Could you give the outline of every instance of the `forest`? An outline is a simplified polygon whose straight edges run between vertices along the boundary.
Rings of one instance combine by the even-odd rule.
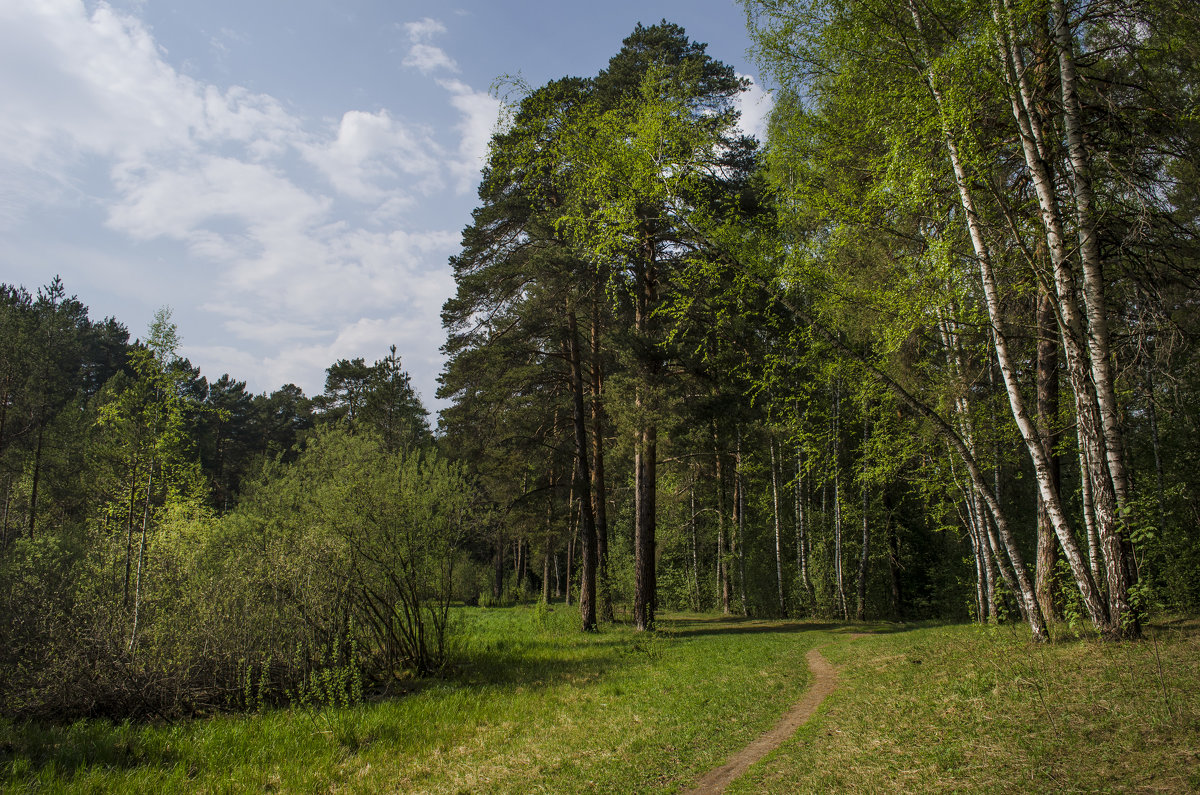
[[[600,73],[532,86],[512,77],[498,86],[505,103],[460,252],[450,260],[457,290],[441,310],[446,337],[436,422],[418,399],[396,349],[329,365],[323,394],[307,396],[293,384],[256,396],[230,373],[211,381],[178,352],[182,335],[165,307],[136,339],[118,318],[95,319],[67,284],[4,285],[0,297],[0,712],[14,719],[172,718],[288,706],[345,706],[406,692],[414,681],[455,675],[474,626],[461,611],[531,605],[569,615],[572,634],[630,626],[634,645],[679,611],[758,619],[1010,625],[1031,644],[1083,637],[1136,642],[1154,621],[1200,613],[1200,16],[1187,0],[1070,4],[1057,0],[807,2],[744,0],[755,55],[775,90],[765,143],[740,131],[737,99],[749,84],[675,23],[639,24]]]

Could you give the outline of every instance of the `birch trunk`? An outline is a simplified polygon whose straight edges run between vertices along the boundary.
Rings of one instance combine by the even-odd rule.
[[[842,509],[840,487],[840,393],[836,383],[834,389],[831,445],[832,443],[833,486],[834,536],[834,561],[836,596],[839,613],[843,621],[849,620],[849,615],[844,585],[843,560]]]
[[[1076,404],[1077,431],[1091,494],[1096,528],[1104,558],[1108,598],[1105,620],[1097,624],[1110,633],[1120,633],[1129,620],[1128,589],[1130,585],[1124,536],[1120,515],[1128,491],[1120,439],[1120,424],[1112,382],[1103,282],[1091,213],[1090,171],[1080,129],[1072,37],[1061,0],[1055,0],[1055,32],[1058,47],[1064,128],[1070,154],[1079,256],[1083,269],[1083,294],[1088,323],[1086,329],[1078,306],[1064,223],[1042,129],[1035,108],[1035,100],[1007,2],[1002,13],[999,3],[993,3],[1001,62],[1006,76],[1011,107],[1019,131],[1024,158],[1038,200],[1056,288],[1063,343]]]
[[[787,617],[787,612],[784,589],[783,569],[782,536],[779,489],[779,472],[775,441],[772,435],[770,443],[773,513],[775,537],[775,557],[779,616]]]
[[[865,474],[861,486],[861,522],[862,528],[861,551],[859,565],[856,598],[856,620],[860,621],[864,620],[865,613],[866,587],[868,572],[870,545],[868,514],[869,499]],[[864,419],[863,445],[865,450],[866,443],[869,436],[869,424]]]
[[[1055,36],[1058,45],[1064,128],[1068,145],[1079,253],[1083,274],[1083,294],[1088,323],[1087,341],[1103,436],[1108,474],[1111,478],[1118,514],[1111,525],[1100,525],[1100,539],[1107,569],[1109,608],[1113,629],[1121,634],[1136,635],[1140,631],[1128,595],[1134,579],[1131,544],[1127,530],[1130,486],[1125,463],[1120,408],[1116,397],[1103,270],[1092,207],[1094,203],[1090,159],[1084,141],[1074,56],[1074,39],[1063,0],[1054,0]]]
[[[942,96],[932,73],[926,70],[924,76],[942,118],[944,142],[947,149],[979,270],[988,314],[992,327],[992,339],[1012,412],[1033,461],[1037,484],[1058,537],[1078,584],[1090,620],[1098,627],[1108,627],[1107,615],[1089,571],[1080,554],[1057,492],[1053,487],[1048,455],[1028,414],[1008,348],[998,290],[992,269],[990,253],[976,209],[965,167],[960,158],[958,148],[944,112]],[[1020,553],[1013,539],[1004,537],[1004,546],[1013,565],[1019,585],[1019,594],[1028,615],[1040,617],[1033,586]],[[910,0],[909,9],[919,34],[924,35],[920,13],[915,3]],[[989,507],[995,500],[993,494]]]
[[[796,459],[795,506],[795,521],[797,564],[800,582],[807,600],[807,604],[810,609],[814,599],[814,593],[808,566],[810,542],[808,536],[807,515],[805,509],[805,494],[801,455],[799,446],[797,446]]]

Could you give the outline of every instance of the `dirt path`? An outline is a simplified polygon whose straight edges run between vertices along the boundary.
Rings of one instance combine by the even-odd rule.
[[[794,705],[772,729],[754,740],[720,767],[713,769],[700,778],[695,788],[687,791],[686,795],[716,795],[723,792],[730,783],[739,777],[753,764],[787,740],[798,728],[808,720],[825,698],[834,690],[836,683],[836,672],[832,665],[815,648],[805,655],[814,680],[802,699]]]

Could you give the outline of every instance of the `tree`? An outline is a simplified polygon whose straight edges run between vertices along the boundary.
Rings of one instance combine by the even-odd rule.
[[[658,409],[665,363],[663,344],[667,335],[659,314],[663,296],[672,290],[673,271],[688,252],[687,230],[676,221],[682,205],[712,204],[720,189],[738,191],[752,146],[734,133],[737,115],[732,99],[746,87],[730,67],[707,56],[704,45],[690,41],[681,27],[665,22],[651,27],[638,26],[597,79],[594,100],[565,124],[560,156],[570,169],[571,189],[561,223],[585,257],[608,273],[610,284],[626,296],[633,310],[632,362],[636,375],[631,408],[634,431],[635,558],[634,619],[639,630],[653,628],[656,601],[655,538],[657,517]]]
[[[118,470],[123,473],[120,491],[110,496],[107,512],[111,518],[123,518],[126,525],[123,604],[132,609],[128,646],[132,651],[137,645],[143,590],[143,579],[151,531],[160,514],[180,503],[198,499],[197,470],[185,433],[187,410],[182,394],[182,370],[177,367],[179,336],[168,307],[157,310],[144,345],[135,345],[129,353],[131,378],[114,378],[101,397],[98,421],[116,452]],[[134,568],[133,540],[138,535],[136,564]]]

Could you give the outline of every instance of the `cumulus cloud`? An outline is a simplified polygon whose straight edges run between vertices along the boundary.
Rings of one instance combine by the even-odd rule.
[[[443,157],[440,146],[434,141],[431,132],[404,125],[392,118],[385,109],[373,114],[357,110],[344,113],[335,137],[331,140],[299,145],[306,159],[318,168],[340,193],[363,202],[383,203],[395,198],[395,181],[401,177],[415,178],[409,185],[420,192],[428,193],[441,186],[439,174]]]
[[[457,63],[445,53],[442,49],[435,46],[424,44],[413,44],[402,63],[403,65],[416,68],[424,74],[429,74],[439,70],[445,70],[454,72],[458,71]]]
[[[773,106],[773,96],[759,84],[751,75],[737,75],[741,77],[748,78],[751,82],[750,88],[738,95],[737,102],[741,115],[739,127],[744,133],[755,137],[760,141],[766,141],[767,126]]]
[[[454,72],[459,71],[457,64],[444,50],[429,43],[435,35],[446,33],[446,28],[440,21],[426,17],[419,21],[406,23],[403,26],[409,38],[411,45],[406,57],[402,60],[402,65],[416,68],[424,74],[430,74],[439,70]]]
[[[65,194],[102,211],[107,230],[137,246],[179,245],[177,263],[155,258],[129,267],[125,278],[147,285],[149,269],[156,269],[154,283],[204,284],[208,294],[159,297],[156,304],[190,300],[210,314],[225,336],[185,327],[186,352],[211,375],[225,370],[261,389],[291,381],[319,389],[322,369],[339,356],[382,356],[392,341],[428,385],[438,369],[439,308],[454,286],[445,261],[459,243],[456,230],[405,228],[405,215],[421,198],[449,185],[466,192],[478,177],[498,109],[498,101],[458,80],[439,81],[460,119],[453,135],[405,122],[386,110],[347,110],[335,121],[302,119],[273,97],[236,86],[221,87],[180,74],[140,20],[100,2],[91,12],[78,0],[0,3],[0,228],[14,228],[24,215],[62,203]],[[441,22],[428,18],[403,26],[412,46],[405,63],[423,72],[458,71],[454,60],[429,42],[447,30]]]
[[[501,107],[499,99],[486,92],[477,91],[459,80],[442,80],[438,83],[449,92],[451,104],[463,114],[456,128],[460,135],[459,158],[450,164],[450,169],[457,178],[457,189],[461,192],[468,191],[478,178],[481,169],[486,161],[490,139],[496,127]]]

